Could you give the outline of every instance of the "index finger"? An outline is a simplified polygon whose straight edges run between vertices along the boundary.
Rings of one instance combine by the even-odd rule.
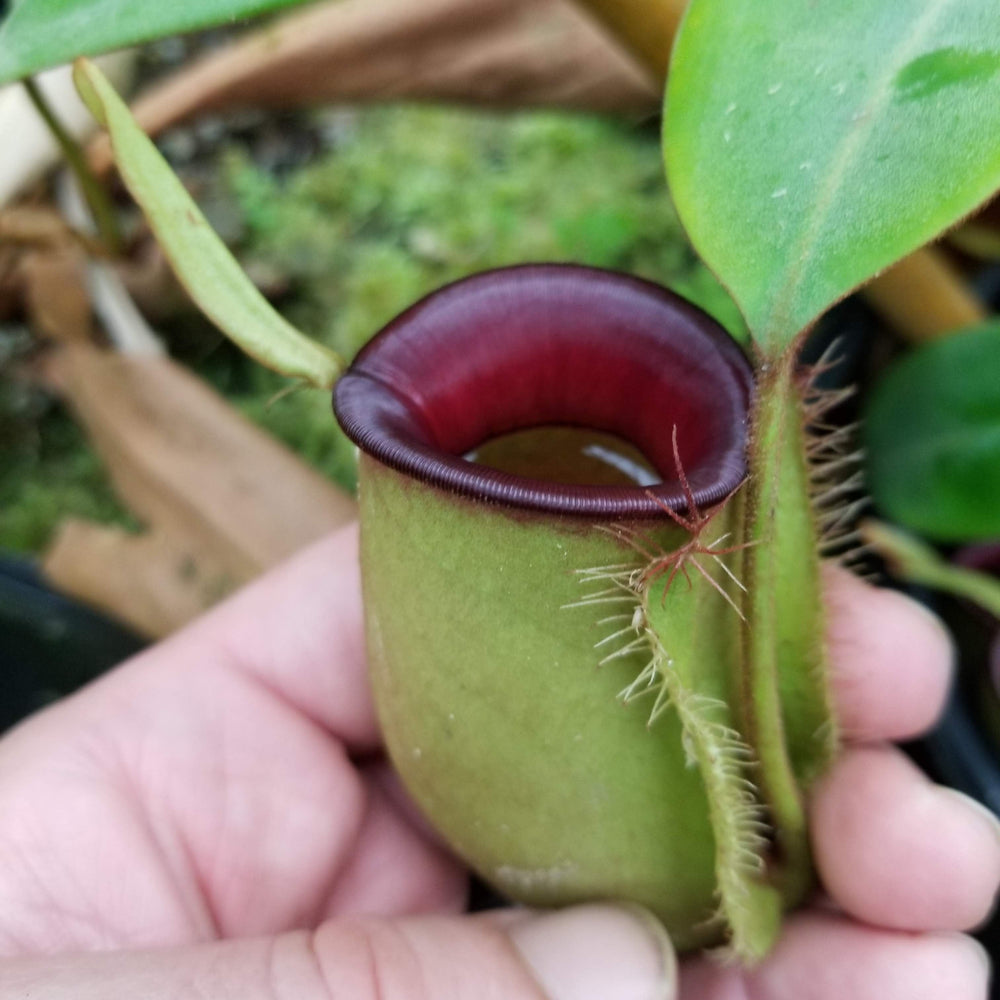
[[[357,751],[373,749],[381,743],[367,676],[358,547],[358,525],[352,524],[302,550],[132,665],[147,675],[161,671],[188,675],[190,697],[198,698],[206,662],[218,664],[256,682]]]
[[[827,634],[832,691],[843,738],[852,743],[910,739],[930,728],[942,711],[951,679],[953,654],[951,640],[940,621],[915,600],[895,591],[870,585],[832,563],[824,567],[824,587],[828,611]]]

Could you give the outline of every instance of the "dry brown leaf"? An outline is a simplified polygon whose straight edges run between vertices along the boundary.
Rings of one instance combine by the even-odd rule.
[[[315,539],[351,520],[356,514],[355,502],[268,434],[245,419],[200,379],[164,356],[123,355],[75,345],[62,350],[55,362],[65,393],[103,459],[119,494],[137,518],[155,530],[185,541],[184,551],[203,553],[236,581],[249,579]]]
[[[24,300],[30,326],[35,335],[65,343],[90,343],[95,338],[89,294],[86,284],[86,262],[82,251],[75,245],[65,245],[60,248],[26,253],[20,264],[24,285]]]
[[[92,241],[69,225],[55,208],[43,204],[22,204],[0,209],[0,317],[5,318],[27,312],[32,327],[42,336],[64,339],[90,338],[89,307],[84,286],[81,248],[92,249]]]
[[[9,319],[21,310],[24,297],[24,280],[19,268],[20,254],[17,248],[11,245],[0,244],[0,321]]]
[[[99,245],[88,236],[72,228],[56,208],[46,205],[19,205],[0,209],[0,245],[37,249],[60,249],[70,246],[81,246],[93,253],[99,252]]]
[[[121,529],[70,517],[63,522],[43,558],[42,569],[48,581],[56,588],[124,622],[143,635],[155,639],[167,635],[205,611],[233,589],[236,581],[203,553],[195,554],[185,548],[185,541],[157,531],[135,536]]]
[[[352,0],[335,0],[292,14],[178,72],[133,102],[133,111],[142,128],[154,135],[198,113],[244,107],[289,108],[337,103],[416,99],[468,102],[496,107],[547,106],[646,114],[658,111],[660,95],[646,71],[590,18],[566,0]],[[104,136],[90,145],[91,161],[100,172],[111,167],[110,149]]]

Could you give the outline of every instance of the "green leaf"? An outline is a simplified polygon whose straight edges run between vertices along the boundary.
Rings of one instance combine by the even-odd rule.
[[[876,521],[866,521],[860,526],[863,538],[887,563],[892,574],[901,579],[972,601],[991,614],[1000,618],[1000,581],[985,573],[956,566],[947,562],[929,545],[887,524]]]
[[[290,6],[303,0],[169,0],[157,3],[146,0],[18,0],[0,27],[0,83],[6,83],[83,55],[91,55],[170,35],[188,32]]]
[[[995,320],[926,345],[905,356],[891,368],[869,396],[865,432],[870,490],[880,509],[892,519],[923,534],[944,541],[984,540],[1000,537],[1000,321]]]
[[[300,333],[275,312],[243,272],[148,137],[139,128],[127,107],[98,68],[87,60],[78,60],[74,67],[74,81],[88,108],[109,132],[115,159],[126,186],[145,212],[148,221],[180,281],[206,316],[247,353],[268,367],[319,388],[331,388],[345,364],[338,355]]]
[[[831,304],[971,211],[1000,185],[1000,9],[997,0],[895,0],[891,4],[860,0],[816,4],[815,0],[693,0],[677,39],[667,87],[665,149],[668,178],[680,216],[696,248],[740,305],[754,338],[767,356],[776,356]]]

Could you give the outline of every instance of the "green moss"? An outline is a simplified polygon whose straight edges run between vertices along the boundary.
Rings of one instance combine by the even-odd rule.
[[[357,482],[357,471],[354,447],[333,419],[330,398],[325,393],[303,388],[287,394],[287,380],[263,369],[255,368],[250,389],[229,399],[246,415],[285,443],[302,458],[346,490],[353,493]]]
[[[486,114],[427,107],[391,107],[368,110],[351,118],[353,133],[343,145],[284,184],[277,183],[234,152],[227,161],[230,183],[245,212],[249,235],[244,250],[290,276],[300,293],[293,317],[309,332],[350,356],[381,326],[417,297],[446,282],[486,268],[526,261],[569,260],[630,271],[669,285],[681,286],[728,323],[736,316],[729,298],[696,260],[682,234],[667,195],[657,134],[607,119],[554,113]]]
[[[62,411],[54,411],[46,416],[41,433],[28,433],[4,441],[3,459],[0,463],[0,548],[24,552],[38,552],[46,546],[59,522],[72,515],[101,522],[130,526],[134,523],[115,497],[99,460],[87,442],[82,430]]]

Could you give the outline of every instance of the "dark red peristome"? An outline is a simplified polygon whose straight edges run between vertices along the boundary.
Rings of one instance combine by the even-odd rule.
[[[752,384],[751,370],[739,347],[709,316],[667,290],[637,278],[579,265],[523,265],[482,273],[445,287],[415,304],[390,323],[364,348],[334,389],[334,410],[346,434],[364,451],[390,467],[446,490],[524,510],[608,517],[662,517],[662,510],[645,488],[573,486],[515,476],[466,461],[461,456],[490,437],[527,427],[564,423],[614,433],[638,446],[664,479],[651,493],[677,511],[686,506],[673,455],[672,428],[676,425],[681,462],[699,507],[725,498],[745,477],[745,443]]]

